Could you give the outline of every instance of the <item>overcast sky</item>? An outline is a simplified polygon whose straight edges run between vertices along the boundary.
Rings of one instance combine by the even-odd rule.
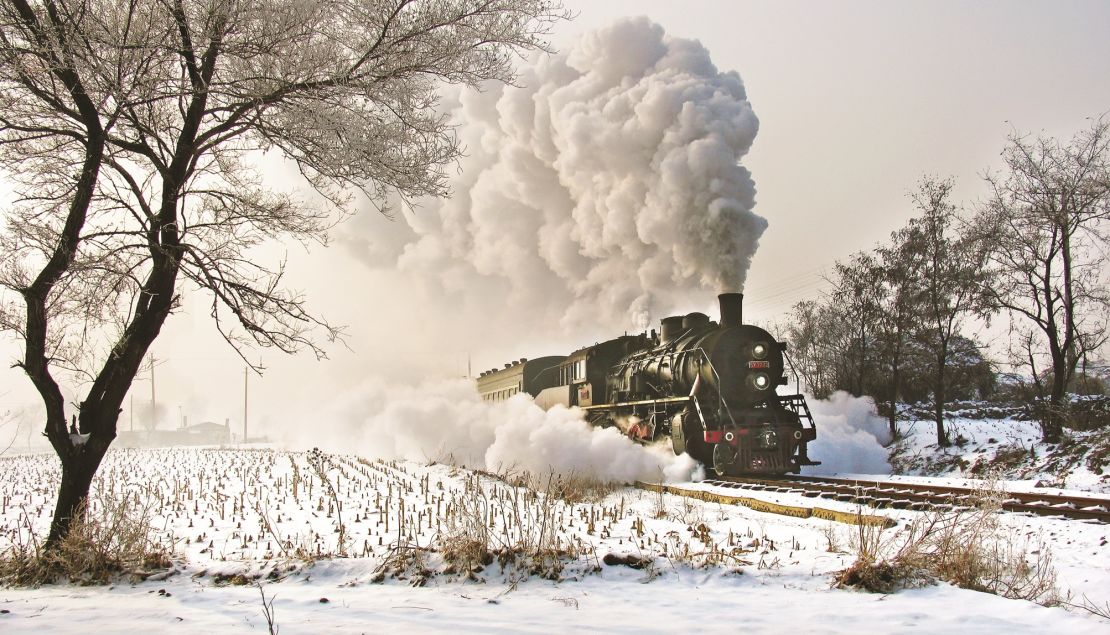
[[[552,35],[557,49],[569,50],[579,35],[627,16],[644,15],[663,28],[667,37],[699,40],[718,70],[738,72],[759,125],[749,154],[742,159],[756,186],[754,212],[768,221],[749,270],[746,290],[748,320],[773,321],[794,302],[819,294],[822,273],[836,261],[885,239],[913,214],[905,193],[924,173],[956,177],[958,198],[971,206],[984,192],[979,175],[995,166],[1007,135],[1014,129],[1067,137],[1110,108],[1110,2],[699,2],[566,0],[579,16]],[[356,391],[367,376],[395,374],[410,382],[426,374],[465,374],[469,357],[475,372],[512,358],[562,352],[613,334],[614,323],[576,336],[560,329],[560,307],[539,307],[524,320],[505,314],[504,286],[480,284],[466,301],[428,299],[430,291],[382,266],[364,267],[365,255],[350,249],[353,240],[396,256],[396,246],[413,238],[405,221],[390,222],[367,211],[338,233],[335,247],[306,254],[291,247],[292,280],[332,322],[350,325],[349,348],[331,347],[328,362],[264,352],[258,354],[269,369],[263,378],[252,377],[251,418],[261,429],[294,416],[305,423],[340,395]],[[167,362],[158,368],[158,400],[167,407],[167,417],[239,421],[242,410],[242,365],[214,336],[201,303],[190,302],[183,313],[171,317],[153,351]],[[35,396],[19,370],[0,373],[0,398],[5,408],[34,404]],[[660,310],[716,310],[712,291],[701,290],[693,306],[653,307],[651,322],[658,322]],[[137,404],[149,400],[150,382],[144,378],[134,388]],[[542,306],[542,294],[527,301]]]

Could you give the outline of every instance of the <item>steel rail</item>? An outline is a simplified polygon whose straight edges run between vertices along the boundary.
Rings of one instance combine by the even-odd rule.
[[[831,498],[845,502],[856,503],[878,508],[885,507],[920,510],[970,507],[983,497],[983,491],[970,488],[832,478],[787,476],[779,478],[757,477],[728,477],[704,481],[705,483],[729,488],[799,493],[807,497]],[[1094,520],[1110,524],[1110,499],[1023,492],[1000,492],[1002,509],[1009,512],[1062,517],[1079,520]]]

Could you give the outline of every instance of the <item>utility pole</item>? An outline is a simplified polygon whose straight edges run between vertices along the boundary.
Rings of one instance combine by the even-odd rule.
[[[152,404],[151,411],[151,417],[152,421],[151,430],[157,429],[156,408],[155,372],[156,359],[152,352],[150,364],[151,372],[151,400]]]
[[[244,384],[243,407],[243,438],[242,442],[246,444],[247,438],[247,429],[248,407],[248,374],[249,370],[246,366],[244,369]]]

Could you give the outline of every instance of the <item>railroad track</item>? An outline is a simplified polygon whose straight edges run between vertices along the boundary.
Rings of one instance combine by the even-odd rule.
[[[789,493],[797,493],[809,498],[819,498],[859,504],[877,509],[884,508],[923,510],[946,510],[970,507],[983,495],[980,491],[967,488],[804,476],[787,476],[778,478],[734,477],[707,479],[703,483],[732,489]],[[1002,509],[1009,512],[1062,517],[1079,520],[1092,520],[1110,524],[1110,499],[1056,495],[1041,493],[1003,492]]]

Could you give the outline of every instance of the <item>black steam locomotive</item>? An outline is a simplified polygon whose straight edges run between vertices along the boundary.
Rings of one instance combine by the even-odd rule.
[[[615,426],[637,442],[650,443],[669,435],[675,454],[687,453],[719,474],[779,474],[799,471],[801,466],[818,464],[808,458],[807,444],[816,438],[816,427],[803,395],[778,395],[776,388],[787,383],[784,355],[786,346],[763,329],[742,323],[742,293],[720,294],[721,319],[719,325],[700,312],[664,318],[658,333],[627,335],[575,351],[571,355],[524,359],[480,374],[476,385],[485,400],[504,400],[521,391],[529,394],[544,409],[558,404],[583,408],[593,426]]]

